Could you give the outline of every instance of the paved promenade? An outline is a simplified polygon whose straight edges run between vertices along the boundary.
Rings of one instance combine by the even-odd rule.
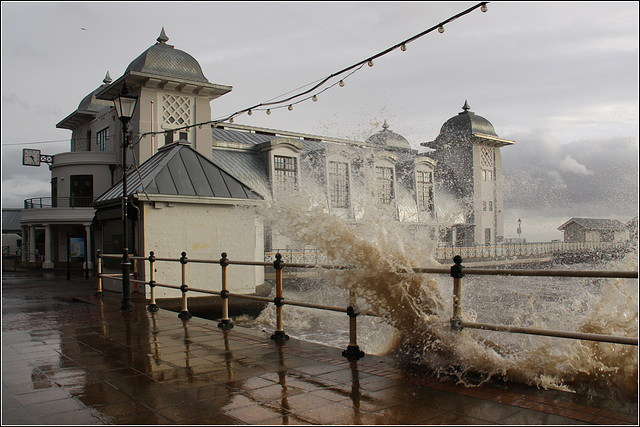
[[[369,355],[352,363],[342,356],[342,350],[290,339],[280,344],[269,339],[270,334],[237,326],[228,332],[218,329],[217,322],[195,318],[183,323],[174,312],[162,310],[152,314],[147,311],[144,302],[136,303],[133,312],[120,312],[120,296],[112,294],[97,299],[95,279],[57,277],[34,273],[4,273],[2,277],[2,425],[30,424],[86,425],[93,424],[258,424],[262,425],[303,424],[620,424],[638,425],[637,405],[554,391],[545,391],[520,386],[467,388],[402,367],[391,358]]]

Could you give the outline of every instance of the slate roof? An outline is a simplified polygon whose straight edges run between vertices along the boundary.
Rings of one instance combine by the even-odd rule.
[[[588,230],[607,230],[622,231],[626,229],[625,224],[618,220],[612,219],[604,219],[582,218],[573,218],[568,221],[559,227],[558,226],[558,230],[562,231],[569,225],[574,223]]]
[[[230,174],[251,188],[265,199],[270,199],[271,190],[267,173],[267,167],[261,159],[253,152],[249,152],[222,150],[216,150],[214,149],[212,153],[212,162],[221,169],[225,170]]]
[[[262,134],[251,132],[246,132],[228,129],[213,127],[212,130],[212,135],[213,141],[223,141],[256,146],[280,137],[275,135]],[[297,141],[301,143],[304,151],[314,151],[324,148],[328,145],[326,142],[318,141],[310,141],[310,140],[286,136],[285,138]]]
[[[22,209],[12,209],[6,208],[2,210],[2,227],[3,233],[17,233],[15,232],[21,233],[22,231],[20,220],[21,218]]]
[[[127,175],[127,195],[145,192],[149,194],[213,197],[245,199],[264,199],[264,197],[237,178],[231,175],[228,171],[212,162],[193,149],[190,145],[183,140],[160,148],[157,153],[137,168],[130,169]],[[121,198],[123,189],[122,180],[96,199],[96,205],[107,203]]]
[[[156,44],[150,47],[130,63],[125,73],[132,71],[137,71],[146,73],[178,78],[206,83],[209,83],[202,71],[201,67],[197,60],[189,54],[166,43],[169,39],[166,35],[163,28],[161,34],[158,38]]]

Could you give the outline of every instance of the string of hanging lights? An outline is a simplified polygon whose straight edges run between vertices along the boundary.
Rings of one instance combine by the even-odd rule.
[[[373,68],[374,60],[400,48],[403,52],[407,50],[407,45],[412,42],[436,30],[440,33],[444,32],[445,25],[479,8],[483,13],[488,11],[487,2],[481,2],[443,21],[420,33],[415,35],[357,63],[343,69],[313,83],[303,86],[304,87],[312,85],[310,88],[286,97],[265,102],[240,110],[228,115],[207,121],[174,129],[174,131],[185,130],[198,126],[211,125],[226,122],[233,123],[234,118],[242,114],[253,115],[254,111],[265,111],[268,116],[273,110],[285,108],[292,112],[294,105],[310,100],[316,102],[319,95],[335,86],[344,87],[346,79],[361,69],[365,64]],[[165,131],[152,131],[139,134],[135,144],[147,136],[162,134]]]

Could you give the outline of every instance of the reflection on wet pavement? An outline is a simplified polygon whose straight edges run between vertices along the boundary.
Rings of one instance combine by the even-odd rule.
[[[471,389],[403,370],[390,358],[368,356],[355,362],[342,357],[342,350],[293,340],[282,343],[271,341],[270,334],[238,327],[228,331],[217,328],[217,322],[196,318],[183,322],[171,311],[148,312],[143,302],[135,302],[135,311],[121,313],[118,295],[93,297],[94,283],[90,280],[68,281],[35,277],[3,276],[2,424],[397,424],[510,424],[637,423],[637,406],[601,400],[586,399],[560,392],[497,390],[486,387]]]

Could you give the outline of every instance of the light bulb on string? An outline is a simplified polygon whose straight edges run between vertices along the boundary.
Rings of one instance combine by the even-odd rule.
[[[266,112],[267,115],[270,115],[271,113],[271,109],[267,109]]]
[[[229,123],[233,123],[234,121],[234,120],[232,116],[229,120]]]
[[[443,26],[439,26],[438,28],[438,32],[440,33],[444,33],[445,30]]]
[[[373,67],[374,63],[373,64],[373,60],[369,60],[368,62],[368,66],[371,67]]]
[[[313,103],[314,102],[317,102],[318,99],[316,95],[315,94],[312,98]]]
[[[248,113],[247,113],[250,117],[252,114],[252,110],[248,110]]]
[[[484,3],[481,7],[481,11],[484,13],[486,13],[488,9],[487,5],[485,4]]]
[[[344,81],[342,80],[339,81],[339,86],[342,87],[346,86],[345,85]]]
[[[406,51],[407,49],[406,45],[404,44],[402,44],[400,48],[402,51]]]
[[[293,110],[293,105],[292,104],[288,106],[288,110],[291,111]]]

